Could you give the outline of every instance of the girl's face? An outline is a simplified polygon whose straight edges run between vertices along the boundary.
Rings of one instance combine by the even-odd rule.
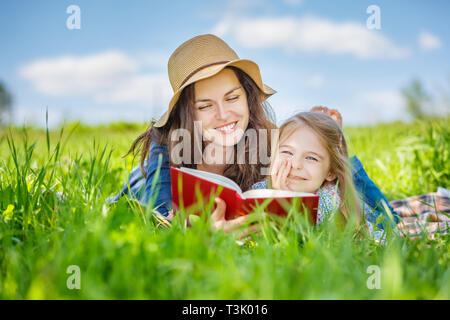
[[[286,185],[289,190],[293,191],[314,193],[322,185],[324,181],[333,181],[336,176],[330,172],[330,159],[329,154],[321,140],[312,129],[305,125],[303,125],[297,129],[286,139],[280,138],[280,144],[277,153],[277,158],[275,161],[289,160],[292,166],[287,178]]]
[[[207,140],[219,145],[226,146],[232,146],[238,143],[243,136],[244,132],[247,128],[249,121],[249,111],[246,93],[235,74],[233,70],[226,68],[214,76],[195,83],[195,96],[194,113],[196,121],[201,121],[203,137]]]

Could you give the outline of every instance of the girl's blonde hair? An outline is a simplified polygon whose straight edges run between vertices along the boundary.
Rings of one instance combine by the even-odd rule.
[[[352,215],[356,215],[356,221],[358,226],[361,221],[361,212],[349,165],[347,146],[342,130],[334,120],[326,114],[314,112],[301,112],[288,119],[279,129],[279,137],[278,146],[283,141],[290,137],[296,130],[303,126],[307,126],[314,131],[322,142],[330,157],[330,171],[336,175],[336,179],[332,182],[337,184],[341,200],[339,207],[340,214],[343,219],[344,225]]]

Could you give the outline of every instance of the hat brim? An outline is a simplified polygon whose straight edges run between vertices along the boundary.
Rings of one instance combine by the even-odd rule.
[[[271,88],[263,83],[261,77],[259,68],[257,64],[250,60],[244,59],[238,59],[224,64],[216,65],[205,68],[197,72],[176,91],[170,101],[168,111],[166,111],[154,125],[156,127],[162,127],[168,122],[169,116],[183,89],[187,86],[198,81],[214,76],[225,68],[229,66],[233,66],[239,68],[252,78],[264,94],[264,100],[272,95],[277,92]]]

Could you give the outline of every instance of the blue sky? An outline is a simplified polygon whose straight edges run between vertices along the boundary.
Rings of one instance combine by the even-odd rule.
[[[264,82],[279,92],[269,99],[279,123],[297,111],[309,109],[312,105],[324,105],[341,110],[346,124],[363,125],[407,118],[400,90],[414,78],[420,79],[431,94],[438,97],[441,91],[450,89],[449,21],[450,1],[327,1],[295,0],[273,1],[265,0],[231,1],[71,1],[4,1],[0,2],[0,25],[2,44],[0,52],[0,79],[13,94],[15,102],[14,122],[45,126],[45,111],[48,107],[50,126],[56,126],[64,120],[80,120],[91,124],[115,121],[146,122],[164,112],[171,93],[166,67],[171,52],[184,41],[199,34],[212,33],[219,35],[243,58],[248,58],[259,64]],[[70,4],[80,7],[81,30],[69,30],[65,22],[70,15],[65,11]],[[366,22],[370,15],[365,11],[370,4],[380,7],[381,29],[368,30]],[[432,106],[440,110],[449,111],[437,99]]]

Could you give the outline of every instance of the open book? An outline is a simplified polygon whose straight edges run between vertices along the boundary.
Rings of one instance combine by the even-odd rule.
[[[264,212],[285,216],[293,206],[301,213],[305,208],[309,213],[312,223],[316,223],[318,203],[318,195],[310,193],[306,193],[269,189],[256,189],[243,192],[237,184],[230,179],[220,175],[199,170],[182,167],[182,168],[171,167],[171,186],[173,206],[174,211],[184,208],[189,213],[197,213],[201,212],[202,206],[210,201],[211,197],[219,197],[225,201],[226,205],[226,210],[225,217],[227,220],[250,213],[259,205],[264,205]]]

